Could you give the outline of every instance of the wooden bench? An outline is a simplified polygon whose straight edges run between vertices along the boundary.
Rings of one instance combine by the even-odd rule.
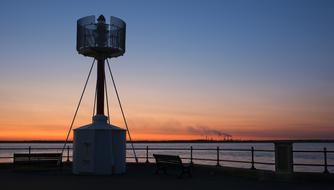
[[[13,158],[13,162],[15,167],[18,166],[33,166],[42,167],[40,166],[50,167],[61,166],[62,162],[62,154],[60,153],[32,153],[28,154],[24,153],[14,153]]]
[[[179,177],[182,177],[185,173],[188,174],[189,177],[191,177],[191,173],[190,168],[191,168],[191,164],[186,164],[182,163],[180,156],[176,155],[169,155],[153,154],[154,157],[156,161],[157,171],[156,169],[156,174],[159,174],[159,171],[163,171],[166,175],[167,173],[167,168],[172,168],[181,170]]]

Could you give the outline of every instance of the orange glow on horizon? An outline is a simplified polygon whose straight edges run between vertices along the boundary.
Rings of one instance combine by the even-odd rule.
[[[159,126],[155,128],[149,128],[145,130],[140,130],[146,127],[140,127],[136,128],[131,132],[132,140],[136,141],[145,140],[159,141],[160,140],[222,140],[225,138],[223,136],[199,134],[194,134],[182,128],[179,130],[175,130],[175,128],[168,130],[163,129]],[[18,130],[3,130],[0,134],[0,140],[6,141],[17,140],[32,140],[61,141],[65,140],[68,128],[67,126],[63,126],[60,130],[53,126],[45,129],[31,126],[22,131]],[[262,133],[261,128],[252,128],[248,129],[240,127],[233,130],[228,130],[235,134],[237,133],[241,135],[236,135],[231,138],[234,140],[272,140],[295,139],[322,139],[318,137],[320,136],[315,136],[312,138],[302,136],[297,138],[289,134],[290,132],[288,131],[282,135],[282,133],[276,136],[269,133],[271,132]],[[274,133],[281,129],[273,127],[271,129],[267,128],[267,129],[275,131],[271,133]],[[73,133],[71,131],[70,139],[68,140],[72,140]],[[327,131],[327,129],[323,129],[322,133]],[[308,133],[313,133],[311,129]]]
[[[159,94],[153,100],[144,93],[149,93],[149,89],[143,89],[140,93],[145,95],[138,101],[138,94],[130,91],[126,94],[124,105],[133,140],[169,140],[224,139],[215,132],[231,134],[235,140],[256,140],[279,139],[333,139],[334,133],[332,126],[332,116],[331,111],[321,107],[313,109],[324,110],[325,113],[312,111],[303,105],[298,105],[294,107],[292,103],[284,107],[274,104],[269,106],[257,101],[246,104],[242,98],[240,102],[236,100],[232,102],[221,100],[217,102],[201,102],[194,98],[179,96],[173,94],[171,100]],[[10,101],[2,101],[0,113],[0,140],[65,140],[69,126],[76,105],[77,93],[70,88],[62,91],[70,92],[71,96],[57,93],[44,91],[40,94],[32,90],[25,91],[25,98],[14,98]],[[91,123],[92,118],[92,103],[86,100],[93,100],[93,94],[90,90],[81,106],[75,123],[74,128]],[[111,122],[115,125],[125,128],[116,100],[114,98],[111,102]],[[8,93],[7,98],[12,96]]]

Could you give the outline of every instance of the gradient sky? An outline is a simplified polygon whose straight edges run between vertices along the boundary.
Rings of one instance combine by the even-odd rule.
[[[150,139],[198,139],[207,136],[217,137],[216,132],[230,133],[236,139],[325,139],[334,137],[334,1],[308,0],[257,0],[184,1],[178,0],[134,1],[29,1],[1,0],[0,6],[0,140],[64,140],[92,60],[77,54],[75,47],[76,39],[76,20],[83,16],[103,14],[107,17],[116,16],[127,22],[127,50],[123,57],[111,60],[114,73],[128,119],[132,135],[135,140]],[[74,127],[91,122],[95,76],[94,72]],[[111,105],[111,121],[115,124],[124,127],[114,94],[108,80]]]

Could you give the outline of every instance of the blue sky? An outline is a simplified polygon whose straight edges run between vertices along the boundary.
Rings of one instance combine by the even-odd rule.
[[[322,127],[333,134],[334,94],[334,2],[321,0],[293,0],[213,1],[161,1],[25,1],[4,1],[0,2],[0,87],[2,112],[11,112],[7,109],[10,103],[29,106],[33,102],[41,107],[51,100],[58,102],[69,100],[76,100],[80,92],[84,78],[87,73],[91,59],[78,55],[75,49],[76,31],[76,20],[84,16],[101,14],[119,17],[127,23],[127,50],[123,57],[112,60],[118,82],[129,110],[140,111],[143,115],[130,114],[134,119],[147,116],[154,112],[161,112],[164,116],[163,124],[174,118],[184,126],[208,124],[208,127],[217,128],[242,136],[242,126],[251,126],[263,130],[266,124],[278,123],[285,129],[298,129],[299,125]],[[202,120],[196,119],[185,122],[183,117],[189,116],[208,116]],[[69,96],[56,97],[58,92],[65,93]],[[238,125],[238,130],[233,131],[233,125]],[[20,102],[23,97],[27,102]]]

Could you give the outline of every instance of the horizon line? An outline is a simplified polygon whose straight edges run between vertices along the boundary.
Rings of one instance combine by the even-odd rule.
[[[192,140],[134,140],[131,142],[138,143],[185,143],[189,142],[208,143],[245,143],[249,142],[258,143],[267,143],[282,142],[309,143],[307,142],[318,143],[316,142],[322,143],[326,142],[330,143],[334,142],[334,139],[277,139],[257,140],[208,140],[198,139],[194,139]],[[65,141],[63,140],[0,140],[0,143],[65,143]],[[73,141],[71,140],[66,142],[68,143],[72,143]],[[127,144],[128,143],[132,141],[126,140]]]

